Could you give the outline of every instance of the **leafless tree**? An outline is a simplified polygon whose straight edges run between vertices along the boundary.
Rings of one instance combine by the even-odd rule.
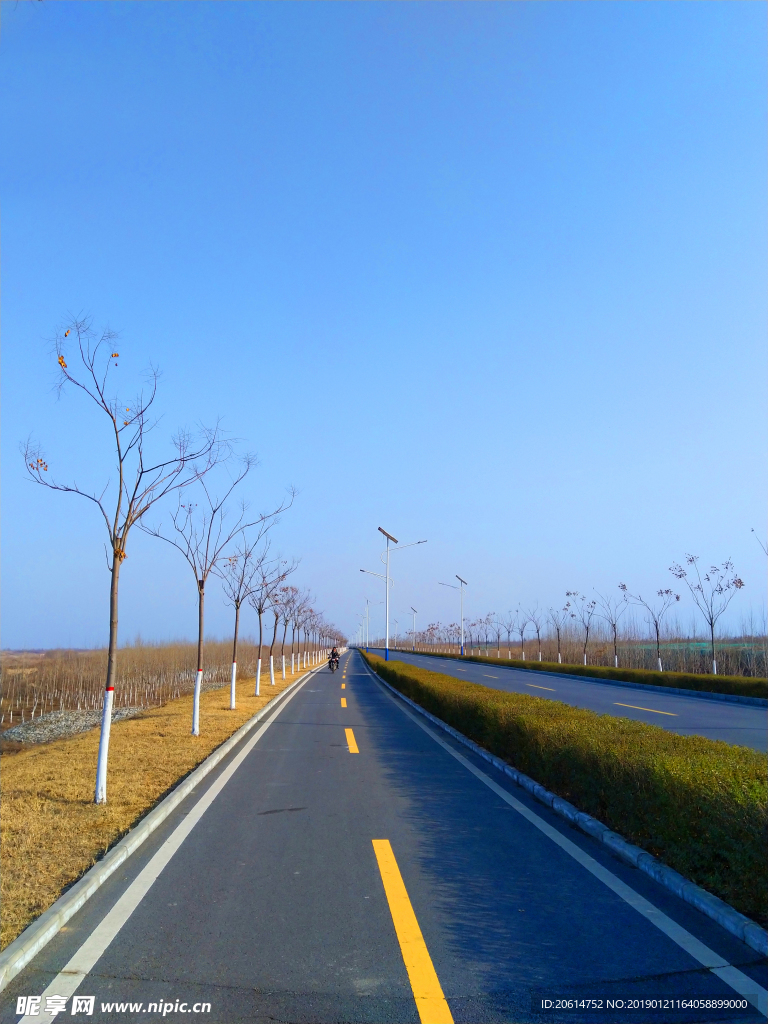
[[[522,609],[518,608],[516,612],[515,625],[515,629],[519,634],[521,638],[521,656],[522,660],[526,660],[525,655],[524,641],[525,639],[525,630],[529,622],[527,615]]]
[[[713,674],[717,674],[715,635],[716,624],[725,611],[738,590],[742,589],[745,585],[735,572],[734,565],[730,558],[723,562],[721,566],[712,566],[709,571],[702,576],[698,566],[699,556],[686,554],[685,560],[689,570],[676,563],[669,568],[675,578],[684,581],[689,590],[698,609],[706,621],[710,632],[712,667]]]
[[[197,504],[181,495],[176,510],[170,515],[173,532],[166,536],[161,524],[153,528],[141,526],[148,533],[170,544],[182,554],[194,574],[198,596],[198,622],[197,669],[193,703],[192,736],[200,735],[200,697],[203,677],[205,586],[210,575],[225,557],[225,553],[235,539],[246,530],[256,526],[262,528],[281,514],[293,501],[293,493],[270,513],[249,514],[249,504],[241,501],[234,519],[230,519],[226,502],[255,465],[255,457],[246,454],[239,459],[239,467],[224,485],[222,493],[216,495],[205,479],[198,484],[202,493],[203,507],[199,513]]]
[[[237,657],[240,610],[243,603],[252,593],[261,567],[268,551],[268,546],[261,543],[264,534],[273,523],[262,523],[257,538],[242,538],[240,545],[234,554],[225,559],[223,565],[214,570],[220,575],[227,601],[235,610],[235,619],[233,637],[232,671],[230,690],[230,709],[234,710],[236,706]]]
[[[570,614],[570,602],[566,602],[565,606],[561,609],[550,608],[547,614],[548,620],[555,631],[557,640],[557,647],[558,663],[562,663],[561,646],[561,635]]]
[[[30,438],[21,448],[28,472],[34,481],[53,490],[75,494],[88,499],[100,513],[107,531],[106,560],[111,575],[108,658],[95,789],[95,803],[105,803],[110,729],[117,661],[119,574],[127,553],[127,544],[130,531],[156,502],[198,480],[229,455],[229,447],[217,427],[203,428],[198,439],[182,429],[172,438],[173,454],[170,458],[149,458],[145,448],[147,437],[158,423],[152,418],[160,374],[154,366],[146,373],[144,387],[129,404],[113,393],[111,374],[118,367],[117,334],[109,329],[95,331],[89,318],[76,318],[56,333],[54,342],[59,371],[57,390],[73,387],[92,401],[108,422],[107,428],[113,453],[116,480],[92,491],[76,483],[66,484],[48,475],[49,467],[41,446]],[[77,369],[71,368],[65,358],[73,348]]]
[[[282,585],[285,581],[296,569],[298,564],[295,560],[289,563],[287,560],[283,560],[283,568],[279,582],[279,585],[272,590],[270,601],[270,605],[274,618],[274,626],[272,639],[269,650],[270,662],[271,667],[273,664],[274,648],[277,638],[278,627],[284,610],[283,605],[284,590],[287,589]]]
[[[579,592],[575,591],[567,591],[566,596],[572,599],[572,607],[575,609],[571,616],[579,621],[584,631],[583,656],[583,664],[587,666],[587,659],[588,643],[592,620],[596,612],[596,602],[593,600],[589,600]]]
[[[625,584],[621,583],[618,588],[623,591],[626,597],[635,604],[643,607],[646,613],[648,624],[653,627],[655,634],[658,671],[663,672],[663,666],[660,654],[660,640],[661,624],[663,619],[670,607],[680,600],[680,596],[668,588],[657,590],[658,601],[653,603],[644,599],[639,595],[632,595]]]
[[[527,618],[530,624],[532,624],[535,630],[538,644],[538,661],[542,662],[541,635],[541,630],[543,623],[543,614],[539,609],[537,605],[533,609],[526,612]]]
[[[515,629],[515,624],[516,620],[514,614],[509,610],[502,624],[506,633],[508,645],[508,650],[511,654],[511,636]]]
[[[287,576],[287,571],[293,571],[293,567],[288,570],[289,563],[281,557],[277,557],[268,561],[264,561],[260,567],[257,580],[248,600],[250,605],[257,613],[259,625],[259,644],[255,690],[257,696],[260,691],[260,685],[262,654],[262,649],[264,644],[263,625],[263,618],[266,611],[272,607],[274,597]]]
[[[618,669],[618,624],[619,620],[626,610],[627,606],[626,594],[621,598],[614,598],[609,595],[605,596],[598,593],[597,603],[598,607],[597,615],[607,623],[611,629],[614,648],[614,667]],[[620,589],[627,589],[620,585]]]

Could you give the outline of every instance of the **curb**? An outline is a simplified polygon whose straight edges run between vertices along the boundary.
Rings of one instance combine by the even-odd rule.
[[[698,886],[641,848],[629,842],[599,821],[553,793],[532,779],[489,752],[414,702],[376,674],[365,661],[367,669],[377,681],[420,714],[507,776],[536,799],[582,831],[606,845],[618,858],[641,870],[674,894],[703,913],[741,941],[763,955],[768,955],[768,931],[717,897]]]
[[[489,664],[509,670],[529,671],[555,678],[559,677],[608,685],[619,686],[638,690],[678,695],[724,702],[742,704],[750,706],[768,707],[768,698],[752,697],[735,694],[725,694],[701,690],[691,690],[682,688],[662,686],[602,678],[564,672],[552,672],[545,670],[530,669],[505,665],[503,658],[496,661],[489,659],[481,661],[469,656],[463,659],[479,665]],[[461,659],[447,655],[431,654],[423,652],[414,652],[404,651],[399,653],[414,654],[418,656],[458,661]]]
[[[25,967],[42,948],[50,942],[66,923],[172,812],[263,717],[275,707],[292,690],[322,668],[323,664],[308,671],[270,701],[197,766],[187,778],[152,810],[98,862],[91,868],[66,892],[0,953],[0,992]]]

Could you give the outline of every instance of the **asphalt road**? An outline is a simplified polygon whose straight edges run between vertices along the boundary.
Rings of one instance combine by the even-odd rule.
[[[558,701],[604,714],[628,718],[659,726],[684,735],[699,735],[737,745],[747,746],[765,752],[768,748],[768,710],[763,707],[644,690],[641,685],[630,687],[582,678],[571,678],[555,674],[505,667],[502,659],[498,665],[465,661],[459,664],[458,659],[440,658],[390,650],[390,659],[399,660],[500,690],[527,694]],[[373,652],[383,657],[383,648]]]
[[[323,668],[294,691],[265,729],[261,726],[215,769],[0,996],[0,1022],[17,1021],[17,996],[67,994],[66,1020],[112,1022],[197,1019],[222,1024],[241,1022],[423,1022],[630,1021],[765,1021],[756,1009],[607,1009],[607,999],[737,999],[733,984],[765,994],[768,975],[759,955],[588,837],[572,829],[487,764],[436,732],[373,679],[357,653],[349,653],[336,675]],[[541,999],[602,999],[600,1011],[541,1009]],[[73,994],[95,999],[94,1014],[70,1013]],[[52,1019],[44,1014],[24,1017],[24,1024]],[[134,1003],[134,1009],[108,1010],[115,1003]]]

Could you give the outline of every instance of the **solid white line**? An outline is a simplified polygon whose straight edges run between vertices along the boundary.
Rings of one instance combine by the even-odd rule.
[[[167,864],[265,732],[310,677],[306,677],[280,705],[272,716],[253,735],[242,750],[203,795],[153,856],[115,904],[42,994],[41,1002],[44,1006],[46,997],[56,995],[69,999],[76,991],[142,900]],[[40,1024],[38,1015],[24,1015],[16,1024]]]
[[[657,908],[525,805],[519,801],[440,737],[422,720],[382,687],[383,693],[408,717],[479,780],[615,893],[696,960],[755,1006],[763,1015],[768,1016],[768,991],[737,969]],[[369,669],[370,674],[379,682],[374,673]]]

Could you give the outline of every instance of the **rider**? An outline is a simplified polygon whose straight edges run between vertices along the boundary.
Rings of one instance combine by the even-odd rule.
[[[329,660],[334,660],[338,662],[339,658],[339,654],[338,650],[336,646],[334,646],[331,653]]]

